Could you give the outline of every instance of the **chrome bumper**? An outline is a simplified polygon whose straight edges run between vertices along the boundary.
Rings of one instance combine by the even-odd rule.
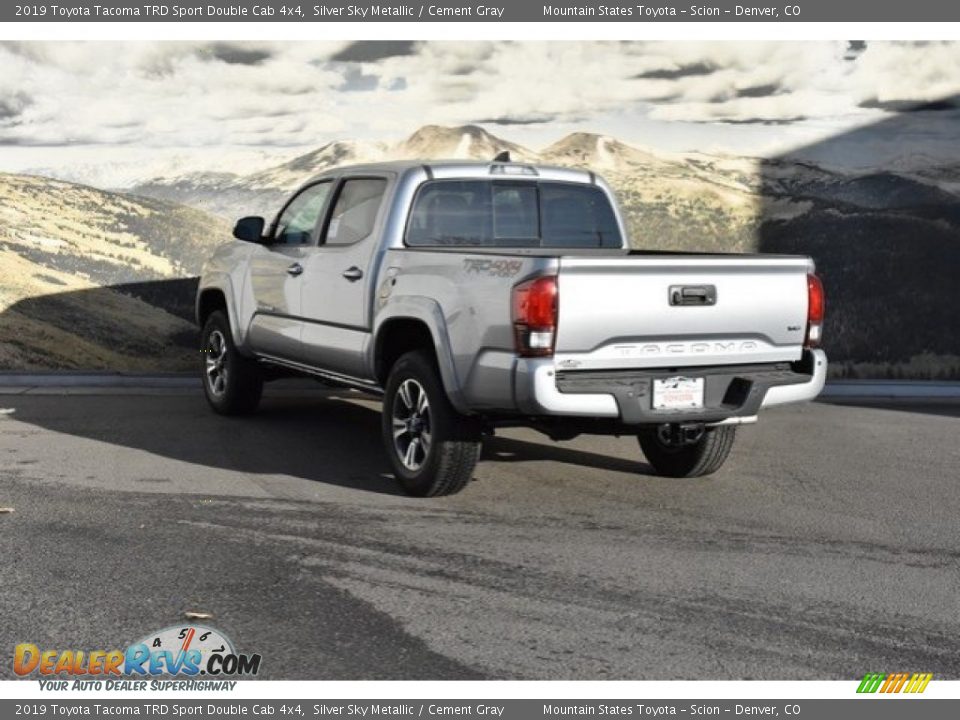
[[[604,418],[617,418],[623,415],[616,395],[612,392],[561,392],[557,384],[556,368],[552,358],[530,358],[518,360],[515,367],[514,388],[516,406],[521,413],[534,416],[547,415]],[[723,413],[714,413],[707,424],[745,424],[755,421],[756,409],[812,400],[822,391],[826,379],[827,361],[825,353],[821,350],[812,350],[807,358],[808,367],[813,366],[809,381],[772,386],[767,388],[762,400],[751,402],[752,412],[729,412],[730,417],[725,418]],[[627,422],[638,422],[637,418],[622,417]],[[675,418],[664,416],[663,421],[670,421]],[[626,402],[621,390],[620,402]],[[678,413],[676,420],[683,420],[682,415]],[[648,417],[643,420],[648,422],[655,419]]]
[[[620,412],[613,394],[563,393],[557,388],[554,362],[552,358],[528,358],[517,361],[515,382],[516,404],[522,413],[532,415],[567,415],[585,417],[619,417]]]
[[[767,392],[761,404],[762,408],[814,400],[824,388],[827,372],[827,358],[824,350],[812,350],[813,373],[809,382],[798,384],[771,387]]]

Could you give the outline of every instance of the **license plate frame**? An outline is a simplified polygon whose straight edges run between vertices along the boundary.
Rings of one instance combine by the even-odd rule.
[[[687,410],[702,409],[704,405],[704,377],[697,377],[674,376],[665,378],[655,378],[652,382],[652,409],[657,410]]]

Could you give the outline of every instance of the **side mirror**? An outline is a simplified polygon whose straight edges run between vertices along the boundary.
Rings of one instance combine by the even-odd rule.
[[[242,218],[237,221],[233,230],[233,236],[237,239],[244,241],[256,243],[262,243],[265,224],[264,218],[257,216],[250,216]]]

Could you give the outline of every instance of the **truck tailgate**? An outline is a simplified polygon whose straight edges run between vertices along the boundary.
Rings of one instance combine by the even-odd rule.
[[[807,315],[807,273],[814,271],[811,260],[801,257],[730,256],[632,256],[627,258],[561,257],[559,275],[559,311],[555,358],[558,369],[660,368],[795,361],[801,358]]]

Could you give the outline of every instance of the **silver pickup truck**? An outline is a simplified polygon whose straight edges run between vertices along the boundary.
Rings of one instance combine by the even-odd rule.
[[[407,492],[421,497],[456,493],[470,481],[479,456],[482,436],[508,426],[529,426],[559,441],[582,433],[633,435],[656,472],[677,478],[716,472],[730,452],[737,425],[755,422],[760,408],[814,399],[825,383],[826,358],[819,345],[824,311],[823,291],[809,257],[632,251],[613,195],[603,179],[587,171],[517,164],[501,157],[492,162],[409,162],[343,167],[311,179],[292,196],[269,225],[259,216],[240,219],[233,232],[237,239],[218,248],[204,269],[195,303],[202,344],[204,390],[212,409],[227,414],[251,412],[258,406],[264,381],[293,372],[383,396],[382,436],[395,475]]]

